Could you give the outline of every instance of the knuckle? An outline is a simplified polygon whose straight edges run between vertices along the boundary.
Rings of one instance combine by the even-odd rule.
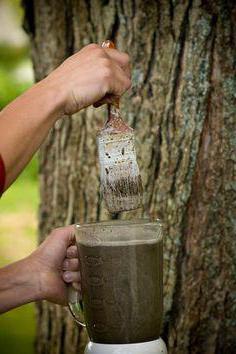
[[[125,64],[128,65],[130,62],[130,57],[127,53],[123,53],[123,59]]]
[[[57,235],[58,233],[58,231],[59,233],[61,228],[56,228],[51,231],[51,235]]]
[[[91,43],[87,45],[87,48],[91,50],[100,49],[99,45],[95,43]]]
[[[125,87],[128,91],[129,88],[131,88],[132,84],[131,80],[127,78],[125,85]]]
[[[98,59],[101,58],[105,58],[105,54],[104,50],[100,47],[99,46],[94,49],[94,54]]]
[[[110,80],[112,76],[112,69],[110,65],[104,65],[102,71],[103,80],[107,82],[110,81]]]
[[[102,57],[101,60],[101,65],[105,68],[110,68],[111,66],[111,59],[110,61],[109,57]]]
[[[104,95],[108,92],[109,92],[111,85],[112,76],[111,69],[109,67],[105,67],[102,69],[101,76],[101,80],[102,90],[104,94]]]
[[[65,227],[59,227],[54,229],[53,229],[50,234],[51,235],[54,237],[60,237],[63,233],[64,235]]]

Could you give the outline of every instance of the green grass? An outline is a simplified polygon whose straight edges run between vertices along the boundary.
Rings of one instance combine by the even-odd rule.
[[[29,56],[29,48],[27,47],[23,47],[11,46],[5,43],[3,44],[4,43],[0,44],[0,63],[2,63],[4,68],[12,70],[12,69],[16,67],[21,63],[23,57],[24,58],[28,58]]]
[[[17,82],[12,74],[12,72],[8,70],[5,66],[2,66],[0,61],[0,109],[4,108],[4,107],[19,95],[31,86],[32,84],[28,82]]]
[[[34,354],[35,323],[35,309],[33,304],[28,304],[13,310],[7,313],[0,316],[0,350],[1,354]]]
[[[1,219],[0,228],[0,265],[1,267],[7,264],[25,256],[31,252],[35,247],[36,243],[36,215],[39,201],[37,175],[37,158],[34,158],[16,182],[5,192],[0,201],[0,215]],[[0,316],[0,354],[34,354],[34,341],[36,329],[35,312],[34,304],[29,304],[8,312]],[[12,250],[15,252],[8,252]]]
[[[37,159],[34,158],[19,178],[0,199],[0,268],[27,255],[36,247],[37,217],[36,215],[37,211],[39,198],[38,193],[37,170]],[[0,354],[34,354],[34,341],[36,328],[34,304],[29,304],[8,312],[0,316]],[[28,46],[24,47],[11,46],[10,44],[0,43],[0,110],[24,91],[33,84],[25,79],[23,80],[17,79],[15,70],[22,64],[29,62],[29,50]],[[20,4],[20,0],[9,0],[9,2],[14,9],[18,17],[19,27],[22,18],[23,12]]]
[[[38,194],[38,190],[37,183],[29,181],[24,181],[22,180],[17,183],[13,184],[8,191],[4,193],[6,194],[2,196],[2,201],[1,199],[0,207],[1,213],[8,212],[17,212],[23,209],[25,210],[29,210],[33,209],[36,204],[37,206]]]
[[[0,202],[0,209],[1,213],[11,212],[19,212],[23,210],[29,211],[33,211],[37,210],[39,197],[38,194],[38,189],[37,176],[38,164],[36,156],[27,167],[18,179],[3,195]]]

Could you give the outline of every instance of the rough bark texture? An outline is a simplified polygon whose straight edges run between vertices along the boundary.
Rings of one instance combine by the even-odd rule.
[[[236,354],[236,241],[233,231],[233,157],[236,84],[236,9],[235,2],[221,0],[155,1],[121,0],[117,1],[55,0],[25,0],[26,26],[32,38],[32,51],[36,80],[40,80],[68,56],[90,42],[100,42],[105,38],[115,39],[118,47],[131,55],[133,75],[133,88],[122,100],[123,115],[137,131],[139,158],[145,190],[144,211],[126,213],[125,217],[142,216],[146,214],[161,218],[166,226],[164,277],[165,299],[165,318],[162,335],[168,344],[170,354],[201,353]],[[95,110],[90,108],[72,117],[59,121],[49,135],[40,152],[40,175],[41,195],[40,218],[40,242],[52,228],[76,222],[94,221],[109,218],[100,199],[96,139],[96,132],[105,120],[105,108]],[[78,354],[78,347],[83,347],[85,333],[77,329],[66,310],[48,303],[38,304],[38,327],[37,350],[38,354]]]

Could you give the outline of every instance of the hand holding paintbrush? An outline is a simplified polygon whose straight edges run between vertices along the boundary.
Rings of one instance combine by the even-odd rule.
[[[134,132],[132,128],[127,125],[123,120],[120,114],[119,105],[119,98],[115,97],[112,104],[108,104],[108,118],[103,129],[102,129],[98,135],[98,148],[100,167],[101,190],[105,201],[106,206],[109,212],[113,213],[135,209],[141,206],[142,198],[142,183],[136,156],[134,136]],[[105,41],[102,45],[102,47],[109,48],[114,48],[114,44],[110,41]]]

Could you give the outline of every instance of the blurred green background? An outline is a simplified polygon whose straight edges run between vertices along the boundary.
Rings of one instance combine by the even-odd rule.
[[[18,179],[2,197],[0,201],[0,267],[27,256],[36,246],[38,196],[37,165],[37,159],[35,156],[26,169]],[[1,109],[26,89],[32,85],[33,81],[33,76],[32,65],[30,60],[28,39],[21,27],[23,12],[21,8],[19,0],[0,0],[0,21],[1,25],[0,38],[0,109]],[[0,316],[0,354],[30,354],[34,353],[35,319],[35,313],[34,304],[30,304],[8,312]]]

